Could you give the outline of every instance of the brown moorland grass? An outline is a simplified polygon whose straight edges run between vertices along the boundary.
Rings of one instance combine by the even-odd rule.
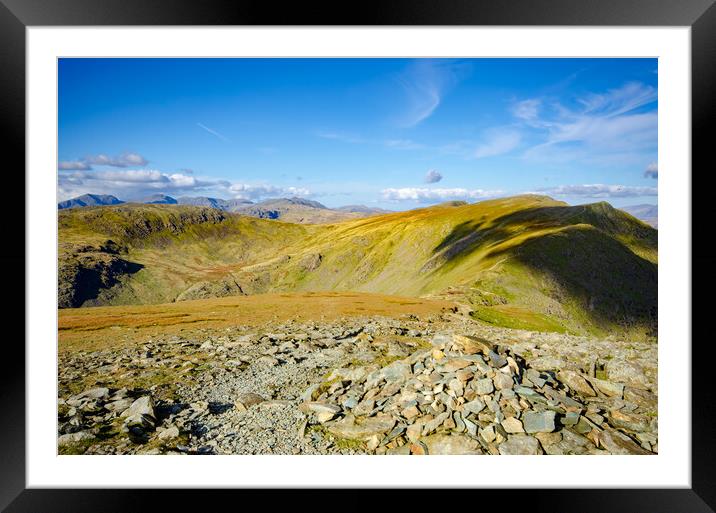
[[[270,322],[284,322],[290,320],[330,320],[341,317],[360,316],[373,316],[398,317],[409,314],[421,316],[436,314],[453,307],[454,303],[442,300],[435,300],[367,293],[309,292],[301,293],[262,294],[249,296],[237,296],[152,305],[110,306],[58,310],[59,351],[96,350],[140,342],[155,336],[177,335],[187,330],[205,329],[212,330],[240,326],[258,326]]]

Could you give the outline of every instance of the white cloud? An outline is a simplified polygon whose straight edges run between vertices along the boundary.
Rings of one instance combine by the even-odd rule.
[[[138,154],[134,153],[127,153],[122,156],[122,162],[129,166],[131,165],[134,166],[144,166],[149,162],[145,158]]]
[[[179,173],[175,173],[168,176],[169,180],[177,187],[188,188],[196,186],[198,180],[192,176],[184,174]]]
[[[310,196],[310,190],[293,186],[287,187],[283,187],[261,184],[256,185],[250,184],[236,183],[229,185],[228,190],[237,198],[256,200],[271,197],[300,196]]]
[[[85,158],[85,162],[93,165],[117,167],[123,168],[133,166],[144,166],[149,163],[144,157],[136,153],[125,153],[117,157],[111,157],[104,154],[100,154],[95,156],[90,156]]]
[[[410,66],[398,79],[405,93],[407,100],[407,110],[403,114],[399,124],[405,127],[414,127],[431,116],[441,103],[444,96],[450,88],[458,82],[468,69],[468,65],[459,61],[445,60],[420,59],[415,61]]]
[[[593,148],[613,151],[627,149],[633,150],[650,146],[655,144],[657,132],[657,113],[644,113],[632,115],[615,117],[608,116],[604,117],[582,116],[572,122],[555,124],[548,139],[547,144],[554,144],[576,142],[581,142]]]
[[[112,194],[124,200],[138,199],[156,193],[193,195],[209,192],[221,196],[230,196],[255,200],[268,197],[287,196],[308,196],[311,192],[305,188],[275,186],[262,184],[256,185],[240,183],[234,183],[224,180],[198,178],[186,173],[166,173],[158,170],[140,169],[130,170],[77,171],[69,173],[60,173],[58,178],[59,186],[58,197],[60,201],[87,193]]]
[[[88,156],[83,159],[75,161],[60,161],[58,164],[58,170],[91,170],[93,166],[106,166],[123,168],[135,166],[144,166],[149,163],[143,156],[137,153],[127,152],[115,157],[112,157],[105,154],[92,155]]]
[[[390,201],[416,201],[420,203],[431,203],[450,200],[467,200],[482,199],[499,195],[502,191],[490,191],[479,189],[475,189],[471,190],[463,188],[417,188],[409,187],[407,188],[389,188],[381,191],[383,199]]]
[[[500,130],[489,131],[482,143],[480,143],[474,151],[472,156],[475,158],[484,158],[504,154],[509,152],[516,148],[521,143],[521,136],[518,132],[511,130]]]
[[[530,133],[541,141],[524,152],[524,158],[552,163],[586,161],[606,164],[631,163],[654,151],[657,144],[657,114],[655,110],[644,112],[637,110],[657,100],[657,89],[634,81],[602,94],[590,93],[577,100],[578,108],[568,108],[558,103],[547,104],[540,99],[524,100],[513,107],[513,115],[534,131]]]
[[[164,174],[157,170],[150,170],[146,170],[100,171],[89,173],[84,173],[81,177],[87,180],[107,181],[111,182],[142,183],[166,183],[170,182],[169,175]]]
[[[59,190],[60,195],[63,199],[87,193],[112,194],[122,199],[142,197],[157,192],[169,193],[182,191],[207,189],[221,186],[218,181],[203,181],[182,173],[167,174],[156,170],[143,170],[136,170],[77,171],[73,173],[61,173],[58,178]]]
[[[441,181],[443,177],[441,173],[438,170],[434,169],[430,169],[427,173],[424,180],[427,183],[436,183]]]
[[[579,100],[584,107],[584,112],[590,114],[607,116],[612,117],[627,113],[657,100],[657,90],[650,86],[637,82],[630,82],[617,89],[611,89],[603,94],[590,94]]]
[[[538,118],[539,110],[541,103],[541,99],[529,99],[518,102],[512,108],[513,115],[518,118],[529,122]]]
[[[658,179],[658,163],[656,162],[651,162],[646,168],[644,172],[644,176],[648,178]]]
[[[593,198],[635,197],[640,196],[657,196],[657,187],[632,186],[618,185],[592,184],[584,185],[564,185],[555,187],[538,189],[539,192],[557,196],[579,196]]]
[[[58,170],[90,170],[91,166],[87,162],[83,161],[60,161],[58,164]]]

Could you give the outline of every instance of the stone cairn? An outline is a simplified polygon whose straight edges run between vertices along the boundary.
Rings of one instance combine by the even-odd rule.
[[[382,368],[377,365],[349,366],[334,370],[325,381],[306,390],[300,408],[308,417],[298,431],[317,430],[344,442],[357,444],[372,454],[489,454],[498,455],[575,454],[652,454],[657,452],[656,419],[640,413],[639,403],[650,392],[630,389],[629,401],[624,400],[625,386],[570,370],[554,372],[539,371],[529,367],[523,358],[511,350],[477,337],[438,333],[432,340],[432,348],[418,351],[407,358],[397,360]]]

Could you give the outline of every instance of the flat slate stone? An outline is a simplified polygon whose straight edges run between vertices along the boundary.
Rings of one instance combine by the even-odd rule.
[[[522,418],[525,431],[528,433],[547,432],[551,432],[555,430],[555,412],[550,410],[538,412],[531,411],[525,412]]]
[[[479,443],[475,440],[465,435],[457,434],[434,434],[421,439],[427,448],[430,455],[475,455],[482,454]]]
[[[509,436],[507,440],[500,444],[498,449],[501,455],[536,455],[543,453],[538,440],[531,436],[524,434],[515,434]]]

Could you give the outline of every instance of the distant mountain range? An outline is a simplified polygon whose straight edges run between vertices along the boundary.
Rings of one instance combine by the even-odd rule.
[[[178,202],[176,199],[170,196],[162,194],[154,194],[140,201],[140,203],[151,204],[177,204]]]
[[[242,206],[231,211],[238,213],[264,219],[279,219],[283,221],[304,224],[320,224],[331,223],[374,215],[374,212],[338,209],[331,209],[316,201],[294,197],[288,198],[269,199],[255,204]]]
[[[640,205],[635,205],[623,207],[620,209],[656,228],[658,227],[658,206],[649,204],[638,204]]]
[[[389,213],[392,211],[379,208],[372,207],[368,207],[364,205],[349,205],[347,206],[343,206],[336,209],[341,211],[359,213],[374,214],[378,214]]]
[[[125,203],[112,195],[106,195],[86,194],[81,196],[58,203],[58,209],[62,210],[63,209],[80,207],[91,206],[113,205]]]
[[[277,198],[269,199],[256,203],[246,199],[226,199],[199,196],[195,197],[182,196],[177,199],[164,194],[156,194],[132,203],[155,204],[175,204],[214,208],[222,211],[236,213],[264,219],[279,219],[283,221],[306,224],[319,224],[330,223],[380,214],[391,213],[387,210],[361,205],[352,205],[331,209],[316,201],[296,197],[290,198]],[[111,195],[86,194],[82,196],[58,203],[58,209],[65,209],[92,206],[118,205],[126,202]]]
[[[227,200],[219,198],[205,197],[178,197],[178,204],[200,206],[214,208],[225,211],[233,212],[247,205],[253,204],[252,201],[245,199],[233,199]]]

